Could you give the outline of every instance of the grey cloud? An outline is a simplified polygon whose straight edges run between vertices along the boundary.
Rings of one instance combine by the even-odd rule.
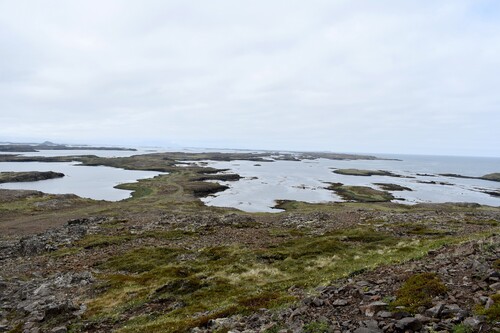
[[[175,142],[182,145],[254,148],[482,155],[500,156],[500,139],[496,129],[500,123],[500,6],[494,1],[480,0],[416,1],[228,1],[36,1],[0,2],[0,140],[50,140],[64,142],[130,144]]]

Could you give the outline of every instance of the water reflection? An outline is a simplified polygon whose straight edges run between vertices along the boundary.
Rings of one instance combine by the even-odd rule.
[[[119,184],[134,182],[139,179],[154,177],[161,173],[149,171],[143,171],[127,170],[103,166],[83,166],[76,163],[53,163],[31,162],[2,162],[0,165],[0,172],[11,171],[50,171],[61,172],[65,174],[64,178],[46,180],[34,182],[12,183],[0,184],[0,188],[9,189],[21,189],[36,190],[53,194],[61,194],[72,193],[81,197],[99,200],[118,201],[130,197],[132,191],[117,189],[113,187]]]

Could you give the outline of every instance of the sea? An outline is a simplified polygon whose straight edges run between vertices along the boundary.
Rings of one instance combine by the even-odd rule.
[[[314,203],[344,201],[338,195],[327,189],[330,183],[342,183],[346,185],[369,186],[380,190],[376,183],[398,184],[412,190],[391,192],[395,198],[394,202],[405,204],[457,202],[470,202],[493,206],[500,206],[500,197],[491,195],[484,192],[500,192],[500,182],[441,176],[440,174],[456,174],[474,177],[478,177],[491,173],[500,172],[500,158],[483,157],[436,156],[371,154],[384,159],[376,160],[333,160],[323,159],[292,161],[272,160],[261,162],[239,160],[224,162],[206,160],[197,163],[221,169],[227,169],[226,173],[236,173],[243,177],[240,181],[223,182],[229,189],[201,199],[208,206],[231,207],[250,212],[280,212],[275,208],[276,200],[296,200]],[[76,162],[64,163],[20,162],[0,162],[0,171],[52,171],[65,173],[66,177],[35,182],[0,184],[0,188],[11,189],[28,189],[57,194],[64,193],[72,193],[84,197],[98,200],[119,201],[130,197],[131,191],[114,188],[119,184],[133,182],[142,179],[157,176],[160,172],[127,170],[102,166],[84,166]],[[238,152],[238,150],[230,150],[190,148],[181,149],[139,148],[135,151],[121,151],[99,150],[65,151],[47,150],[34,153],[21,153],[26,156],[54,156],[95,155],[105,157],[120,157],[166,151],[201,152],[205,151]],[[348,168],[389,171],[403,177],[377,176],[355,176],[335,174],[334,170]]]

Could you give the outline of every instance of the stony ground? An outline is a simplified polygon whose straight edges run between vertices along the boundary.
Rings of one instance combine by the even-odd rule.
[[[368,224],[376,231],[390,231],[406,242],[418,242],[417,238],[406,238],[418,221],[428,221],[424,228],[420,227],[416,231],[444,234],[454,233],[457,237],[489,230],[493,221],[499,218],[498,212],[477,212],[473,214],[461,212],[442,213],[439,219],[433,211],[423,211],[414,213],[357,209],[336,212],[285,213],[262,218],[231,213],[223,215],[212,213],[197,215],[164,213],[153,218],[126,221],[107,216],[99,216],[68,220],[64,226],[26,237],[5,239],[0,242],[0,260],[2,267],[0,282],[0,331],[13,332],[66,332],[73,329],[68,323],[85,322],[88,300],[99,293],[100,285],[98,264],[130,249],[148,246],[174,246],[199,251],[208,247],[242,244],[255,249],[282,243],[284,235],[270,236],[268,231],[280,228],[287,230],[306,230],[313,235],[320,236],[336,230],[345,230]],[[457,332],[463,326],[471,332],[488,332],[500,329],[499,322],[480,314],[497,304],[492,297],[500,288],[500,236],[490,236],[483,239],[443,247],[429,252],[428,256],[399,265],[382,266],[373,270],[353,272],[351,278],[334,280],[333,284],[311,289],[292,286],[287,292],[297,299],[284,307],[254,310],[252,314],[238,314],[208,320],[191,332]],[[432,303],[411,313],[403,308],[394,307],[398,289],[412,274],[434,272],[447,289],[445,293],[432,299]],[[166,230],[196,233],[198,238],[171,237],[166,240],[138,238],[102,246],[89,243],[76,249],[72,246],[104,232],[108,235],[161,233]],[[120,325],[93,322],[79,327],[80,332],[106,332],[118,329]],[[140,311],[167,311],[162,305],[152,302]],[[456,224],[473,216],[476,223]],[[121,319],[130,319],[136,314],[128,312]]]

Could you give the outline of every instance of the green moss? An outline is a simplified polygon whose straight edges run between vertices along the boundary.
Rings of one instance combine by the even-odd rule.
[[[486,309],[483,307],[479,307],[476,312],[481,315],[487,316],[488,320],[489,320],[493,322],[497,322],[500,321],[500,294],[495,294],[490,296],[494,303],[493,304],[490,308]]]
[[[148,231],[141,234],[139,235],[142,237],[159,239],[164,240],[176,240],[183,239],[187,237],[196,237],[196,232],[177,229],[174,230],[161,231],[157,230],[153,231]]]
[[[151,188],[143,187],[136,187],[132,193],[132,198],[136,199],[139,198],[148,196],[154,193],[152,189]]]
[[[280,325],[276,324],[270,328],[266,329],[263,333],[277,333],[284,328]]]
[[[452,329],[452,333],[473,333],[474,331],[475,330],[471,327],[467,325],[463,324],[457,324],[459,325],[455,325]]]
[[[203,282],[203,279],[197,276],[190,276],[186,278],[181,278],[170,281],[158,288],[154,291],[154,295],[151,297],[155,297],[167,294],[168,295],[185,295],[193,293],[200,289],[208,286],[208,284]]]
[[[439,295],[446,293],[447,289],[436,274],[432,273],[420,273],[412,276],[407,280],[405,282],[397,292],[397,297],[396,301],[392,303],[393,307],[401,306],[411,313],[417,312],[419,307],[428,307],[432,305],[432,298]]]
[[[302,331],[304,333],[328,333],[333,331],[330,327],[328,323],[324,322],[314,321],[316,322],[311,322],[303,326]]]
[[[281,306],[295,300],[288,292],[290,287],[297,286],[307,289],[330,283],[336,279],[348,276],[354,272],[362,272],[383,264],[389,264],[423,256],[430,250],[458,240],[449,238],[412,240],[402,242],[398,237],[369,228],[358,228],[333,232],[318,236],[299,236],[276,245],[256,249],[242,246],[214,246],[196,250],[156,247],[135,249],[111,258],[99,267],[105,270],[99,278],[106,281],[99,296],[89,302],[88,320],[130,317],[127,313],[142,313],[149,309],[149,304],[162,304],[167,308],[172,304],[173,308],[153,318],[149,317],[124,322],[118,332],[183,332],[207,322],[211,319],[238,313],[244,314],[262,307],[271,308]]]
[[[68,333],[79,333],[83,331],[83,324],[77,323],[73,324],[68,325]]]
[[[101,224],[101,227],[107,229],[114,229],[118,228],[122,225],[128,222],[128,220],[127,219],[123,219],[115,218],[116,219],[111,219],[111,220]]]
[[[270,253],[280,255],[284,258],[298,259],[303,258],[303,259],[313,257],[320,255],[332,255],[341,251],[343,247],[342,242],[335,237],[309,237],[290,241],[281,245],[275,249],[271,249],[266,252]]]
[[[446,231],[440,230],[432,229],[424,225],[413,225],[415,226],[411,226],[407,232],[408,234],[413,235],[419,235],[436,236],[440,236],[448,233]]]
[[[51,257],[57,258],[61,258],[67,256],[73,255],[83,250],[79,247],[68,247],[66,248],[62,248],[48,254]]]
[[[374,229],[368,228],[357,228],[353,229],[350,229],[333,233],[333,235],[337,235],[341,240],[351,242],[374,243],[380,243],[385,245],[389,245],[394,244],[395,239],[392,235],[382,232],[375,231]]]
[[[482,225],[499,226],[500,224],[500,222],[496,220],[491,219],[489,220],[467,220],[466,222],[467,224]]]
[[[118,245],[126,242],[132,239],[134,237],[131,235],[111,235],[111,236],[99,234],[92,235],[88,235],[84,238],[76,243],[76,245],[84,248],[89,249],[97,247],[104,247],[112,245]]]
[[[133,250],[120,256],[116,256],[101,265],[102,268],[111,269],[115,271],[120,271],[132,273],[140,273],[150,271],[154,269],[168,264],[179,254],[179,250],[161,247],[156,247],[152,248],[142,248]]]
[[[261,308],[265,308],[272,307],[272,305],[277,303],[282,296],[280,293],[276,292],[267,291],[265,292],[256,294],[248,297],[244,297],[238,300],[238,305],[246,309],[251,310],[256,310]]]
[[[33,191],[34,193],[28,196],[22,196],[19,198],[14,197],[12,198],[8,198],[6,201],[0,202],[0,214],[16,214],[29,215],[35,213],[39,216],[43,212],[60,212],[65,206],[80,207],[96,202],[90,199],[84,199],[74,196],[69,197],[65,195],[53,195],[38,193]],[[17,191],[13,190],[11,191],[15,192]]]
[[[7,332],[10,333],[22,333],[23,331],[23,324],[21,323],[19,324],[17,324],[14,328]]]

